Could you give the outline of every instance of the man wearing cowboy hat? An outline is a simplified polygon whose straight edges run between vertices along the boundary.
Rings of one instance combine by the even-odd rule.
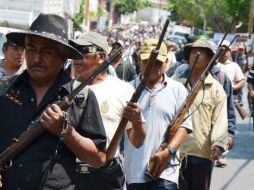
[[[69,94],[71,90],[70,80],[62,68],[68,58],[82,58],[82,54],[67,43],[67,22],[62,18],[56,15],[46,14],[40,14],[32,24],[27,32],[15,33],[9,33],[6,38],[12,38],[17,44],[21,43],[25,43],[25,55],[27,66],[27,70],[18,77],[0,98],[0,121],[1,125],[0,132],[0,153],[13,143],[13,137],[19,137],[26,129],[29,123],[39,117],[40,124],[47,130],[44,134],[38,138],[24,150],[13,160],[12,167],[2,173],[2,181],[3,189],[77,189],[76,156],[82,161],[95,167],[99,167],[103,164],[105,157],[104,151],[106,143],[105,133],[99,111],[98,105],[94,94],[88,90],[87,97],[79,100],[75,99],[74,104],[67,110],[69,117],[63,117],[66,116],[54,102]],[[79,121],[75,121],[74,112],[82,105],[83,111]],[[64,119],[69,119],[68,125],[63,126]],[[86,101],[85,106],[81,100]],[[15,119],[10,118],[14,115]]]

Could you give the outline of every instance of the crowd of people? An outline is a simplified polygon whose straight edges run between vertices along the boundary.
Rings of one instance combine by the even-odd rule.
[[[177,190],[209,190],[214,165],[221,167],[227,165],[224,153],[233,149],[236,126],[236,114],[235,104],[243,104],[243,95],[242,90],[245,85],[245,75],[248,71],[248,98],[250,105],[254,94],[254,67],[248,68],[245,47],[241,44],[231,48],[230,42],[223,40],[219,48],[211,39],[189,39],[187,44],[179,44],[166,40],[161,45],[149,76],[144,80],[144,74],[150,65],[149,58],[151,51],[156,47],[160,33],[160,27],[127,28],[129,26],[119,26],[104,34],[91,31],[77,36],[73,39],[68,39],[66,20],[59,16],[51,14],[40,14],[27,31],[7,33],[3,49],[5,58],[0,65],[0,153],[19,140],[18,137],[30,127],[34,125],[45,130],[41,135],[37,137],[17,155],[11,158],[13,162],[0,165],[0,190],[21,189],[54,189],[125,190]],[[109,67],[92,78],[91,82],[72,99],[68,101],[68,110],[61,110],[60,102],[99,67],[120,47],[124,50],[114,59]],[[175,132],[171,132],[171,123],[185,103],[188,96],[198,83],[200,86],[189,110]],[[117,148],[112,160],[107,160],[107,150],[123,117],[128,120],[120,143],[115,141]],[[200,81],[201,76],[220,47],[225,53],[211,67],[204,80]],[[137,102],[130,101],[135,90],[141,85],[145,85]]]

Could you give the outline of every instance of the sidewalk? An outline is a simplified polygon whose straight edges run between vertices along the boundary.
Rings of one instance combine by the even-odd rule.
[[[252,122],[249,130],[249,118],[246,118],[243,122],[239,116],[237,116],[237,130],[235,140],[235,145],[232,151],[227,154],[227,167],[223,168],[214,167],[213,176],[212,174],[211,190],[254,190],[254,135],[253,126]],[[244,102],[244,106],[247,111],[247,102]],[[247,94],[245,90],[244,96]]]

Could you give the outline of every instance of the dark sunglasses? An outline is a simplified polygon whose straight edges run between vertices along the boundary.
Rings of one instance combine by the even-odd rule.
[[[103,49],[96,46],[81,46],[83,47],[79,47],[78,49],[83,55],[88,53],[92,53],[101,52],[103,51]]]

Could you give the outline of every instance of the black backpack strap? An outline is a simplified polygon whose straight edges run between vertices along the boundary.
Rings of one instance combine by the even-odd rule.
[[[70,113],[71,112],[73,113],[69,115],[73,115],[72,123],[73,122],[75,123],[73,124],[77,127],[82,114],[87,102],[88,93],[89,89],[89,87],[85,87],[75,96],[74,100],[74,104],[71,105]],[[75,89],[75,88],[81,83],[75,80],[74,81],[70,83],[71,87],[71,90]]]

